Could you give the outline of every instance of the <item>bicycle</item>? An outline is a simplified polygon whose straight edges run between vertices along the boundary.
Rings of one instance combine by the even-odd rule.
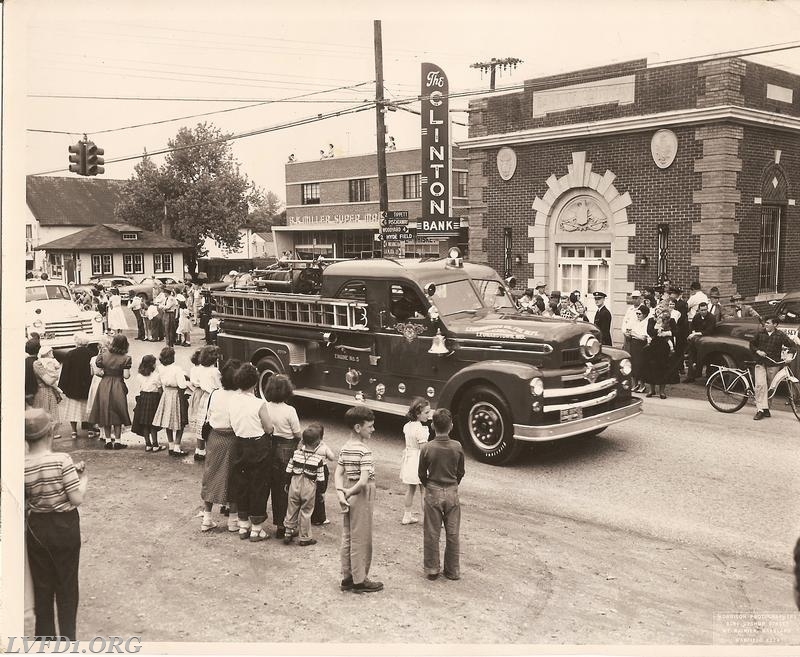
[[[755,389],[750,366],[755,365],[756,361],[744,361],[745,369],[732,368],[722,365],[715,364],[710,366],[717,369],[708,379],[706,385],[707,396],[710,403],[717,411],[725,413],[735,413],[744,407],[749,399],[755,399]],[[788,403],[791,407],[796,417],[800,422],[800,380],[790,371],[789,366],[794,359],[776,361],[767,357],[769,361],[781,367],[769,385],[768,394],[769,400],[773,397],[781,383],[785,382],[788,390]]]

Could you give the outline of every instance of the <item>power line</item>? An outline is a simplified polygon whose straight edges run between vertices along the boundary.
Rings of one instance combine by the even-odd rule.
[[[265,105],[280,102],[288,102],[292,100],[299,102],[302,98],[345,89],[351,89],[371,83],[373,81],[368,81],[344,87],[338,87],[320,91],[311,92],[298,96],[259,102],[248,105],[209,112],[149,122],[117,128],[88,132],[88,134],[96,135],[149,126],[162,124],[171,122],[236,111]],[[87,131],[74,132],[62,131],[56,131],[33,129],[27,129],[31,132],[65,134],[73,135],[86,133]],[[330,102],[332,101],[326,100],[322,102]]]
[[[258,135],[308,124],[328,119],[369,110],[374,108],[374,103],[368,103],[325,114],[320,114],[310,117],[306,117],[290,122],[266,127],[215,139],[184,146],[174,147],[167,147],[140,154],[108,159],[104,160],[106,165],[126,161],[141,159],[146,156],[161,155],[196,148],[207,145],[227,142]],[[66,167],[58,169],[28,174],[34,176],[45,175],[67,171]]]

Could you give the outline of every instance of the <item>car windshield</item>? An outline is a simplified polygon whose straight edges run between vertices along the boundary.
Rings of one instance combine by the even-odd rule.
[[[55,299],[70,300],[71,296],[67,287],[60,285],[42,285],[40,286],[32,286],[26,288],[26,302],[35,301],[51,300]]]
[[[437,283],[435,292],[433,296],[433,301],[442,316],[453,315],[462,312],[474,312],[484,307],[483,303],[469,280],[462,280],[443,283]]]
[[[483,299],[485,306],[496,309],[501,309],[511,311],[516,310],[516,306],[507,292],[506,288],[499,281],[491,279],[472,279],[478,289],[479,293]]]

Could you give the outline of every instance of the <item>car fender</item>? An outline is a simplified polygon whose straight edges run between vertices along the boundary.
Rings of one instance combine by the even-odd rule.
[[[717,353],[725,354],[733,358],[738,367],[742,367],[743,361],[751,359],[753,355],[750,349],[750,344],[748,340],[724,335],[718,336],[710,335],[712,336],[702,336],[696,339],[697,357],[697,363],[705,363],[710,355]]]
[[[460,370],[448,380],[441,392],[437,405],[444,408],[450,408],[453,412],[457,410],[454,406],[463,392],[472,385],[486,384],[495,387],[505,398],[513,415],[518,421],[530,415],[530,396],[529,383],[532,378],[543,375],[541,370],[533,365],[503,360],[489,360],[472,364]]]

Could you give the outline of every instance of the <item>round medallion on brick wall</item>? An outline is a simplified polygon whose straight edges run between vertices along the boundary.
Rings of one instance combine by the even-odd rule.
[[[517,157],[515,151],[508,147],[502,147],[497,154],[497,166],[500,177],[505,181],[510,180],[513,176],[515,172],[517,164]]]
[[[651,140],[651,151],[654,161],[658,167],[663,169],[669,167],[674,160],[677,153],[678,143],[676,134],[670,130],[663,129],[655,132]]]

